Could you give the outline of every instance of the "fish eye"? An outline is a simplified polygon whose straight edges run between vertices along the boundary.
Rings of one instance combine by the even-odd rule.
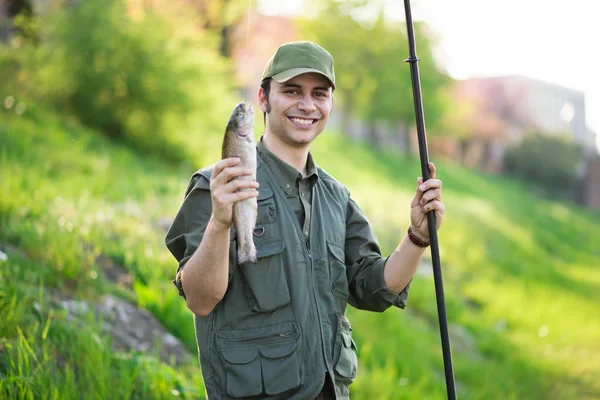
[[[243,113],[241,112],[240,111],[237,115],[238,118],[242,118],[243,117]]]

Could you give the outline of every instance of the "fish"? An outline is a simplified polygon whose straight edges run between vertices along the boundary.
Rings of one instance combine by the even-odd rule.
[[[239,103],[234,108],[229,118],[225,131],[222,148],[222,158],[239,157],[241,161],[241,166],[252,170],[252,174],[235,178],[236,179],[256,180],[257,159],[256,154],[256,144],[254,138],[254,112],[251,104]],[[257,197],[236,201],[233,206],[233,225],[236,231],[237,243],[237,258],[238,264],[251,263],[256,263],[257,258],[253,235],[257,218]],[[244,190],[254,190],[252,189],[240,189]]]

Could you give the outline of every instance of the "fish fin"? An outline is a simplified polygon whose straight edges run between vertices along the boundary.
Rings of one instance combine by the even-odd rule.
[[[244,254],[238,253],[238,264],[243,265],[241,264],[252,263],[256,263],[257,260],[256,255],[253,256],[249,254]]]
[[[238,253],[237,256],[238,260],[238,264],[242,265],[242,264],[250,262],[251,263],[256,263],[257,261],[257,256],[256,247],[252,246],[249,248],[238,249]]]

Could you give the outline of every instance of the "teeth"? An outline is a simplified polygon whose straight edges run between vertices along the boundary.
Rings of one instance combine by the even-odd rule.
[[[308,120],[306,119],[292,118],[292,122],[293,121],[297,123],[302,125],[307,126],[311,125],[313,122],[314,121],[310,119]]]

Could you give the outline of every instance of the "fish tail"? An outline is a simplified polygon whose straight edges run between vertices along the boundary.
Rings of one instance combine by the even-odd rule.
[[[239,265],[250,262],[251,263],[256,263],[257,259],[256,250],[253,241],[245,243],[238,248],[238,252],[237,256]]]

